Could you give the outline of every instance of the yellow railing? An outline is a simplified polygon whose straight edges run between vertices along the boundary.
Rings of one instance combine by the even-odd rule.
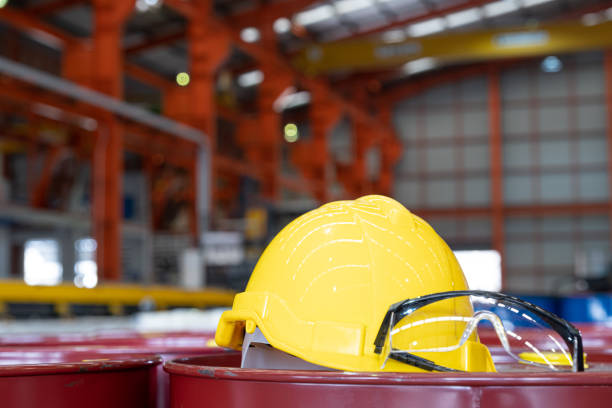
[[[122,314],[124,306],[137,306],[144,301],[154,303],[156,309],[165,309],[169,307],[192,307],[201,308],[217,306],[231,306],[235,293],[229,290],[219,289],[188,290],[167,286],[161,286],[115,285],[107,284],[91,289],[79,288],[69,284],[65,284],[54,286],[30,286],[18,281],[0,281],[0,309],[5,309],[6,303],[51,304],[55,305],[57,314],[64,316],[70,314],[70,305],[107,305],[112,314]]]

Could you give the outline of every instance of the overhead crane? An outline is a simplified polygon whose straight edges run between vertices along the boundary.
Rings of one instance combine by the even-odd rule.
[[[527,26],[511,27],[461,32],[450,32],[418,38],[410,38],[390,43],[380,36],[309,45],[293,59],[294,64],[303,71],[313,75],[330,74],[341,71],[368,71],[400,67],[411,62],[428,59],[437,67],[452,64],[514,58],[524,58],[598,49],[604,49],[612,45],[612,20],[593,25],[585,25],[579,20]]]

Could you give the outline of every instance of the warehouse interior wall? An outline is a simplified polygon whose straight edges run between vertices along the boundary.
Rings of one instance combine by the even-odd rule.
[[[609,218],[606,212],[610,197],[608,174],[608,153],[603,56],[598,51],[559,57],[564,67],[558,72],[543,72],[539,61],[521,63],[501,71],[501,109],[503,174],[504,250],[503,265],[505,290],[518,293],[559,294],[573,291],[573,277],[583,269],[605,268],[610,244]],[[395,170],[394,196],[409,208],[425,216],[454,249],[491,249],[492,245],[490,158],[487,78],[483,75],[433,87],[395,105],[394,123],[403,143],[403,154]],[[526,216],[527,210],[536,208],[538,216]]]

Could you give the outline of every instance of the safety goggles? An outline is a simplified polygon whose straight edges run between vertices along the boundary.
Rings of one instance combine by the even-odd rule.
[[[498,341],[503,354],[516,362],[553,371],[584,371],[584,360],[581,334],[575,327],[565,320],[530,303],[515,297],[495,292],[468,290],[444,292],[405,300],[391,305],[384,318],[374,343],[376,354],[386,353],[383,366],[391,359],[429,371],[451,372],[460,370],[434,363],[436,353],[456,352],[468,341],[485,337],[489,341]],[[394,347],[394,340],[402,345]]]

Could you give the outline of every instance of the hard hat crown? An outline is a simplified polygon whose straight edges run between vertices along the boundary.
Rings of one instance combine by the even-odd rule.
[[[239,349],[244,328],[251,333],[256,325],[274,347],[316,364],[347,370],[380,370],[380,356],[374,353],[374,339],[389,305],[405,299],[443,291],[468,289],[465,278],[451,250],[427,223],[413,214],[396,201],[387,197],[372,195],[349,201],[332,202],[299,217],[284,228],[270,243],[260,258],[243,293],[237,295],[232,309],[223,315],[217,333],[217,344]]]

